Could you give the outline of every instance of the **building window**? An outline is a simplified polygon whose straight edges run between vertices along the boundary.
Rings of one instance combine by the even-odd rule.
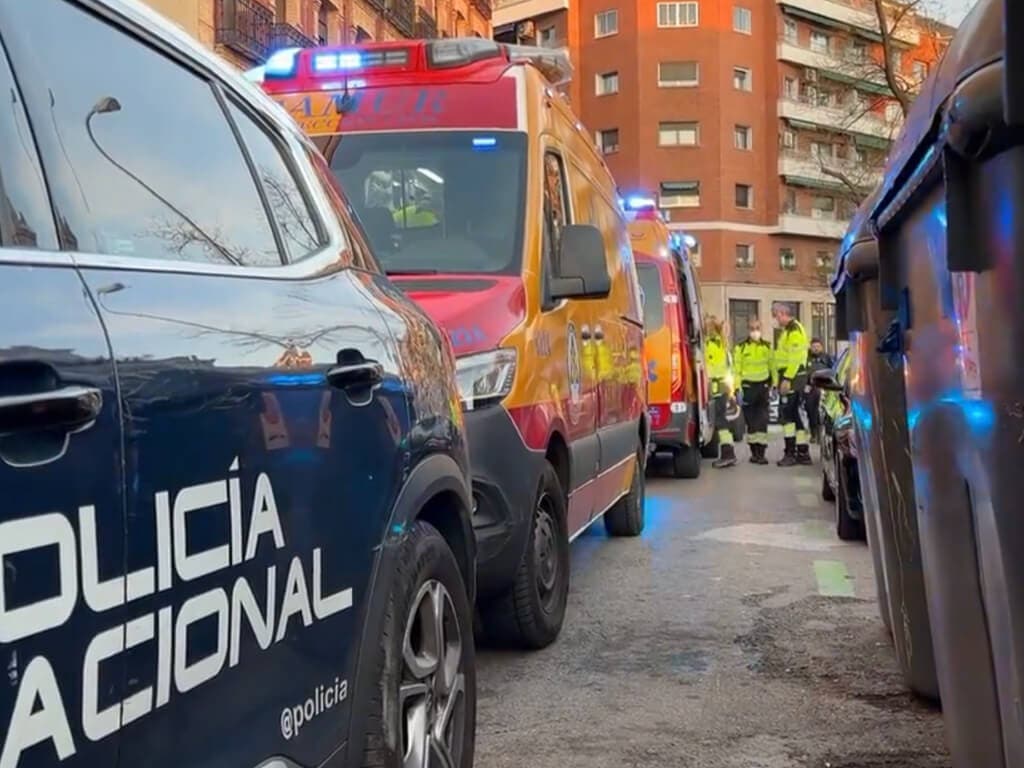
[[[731,339],[733,346],[747,339],[748,330],[751,322],[759,319],[759,304],[758,300],[740,299],[729,299],[729,322]]]
[[[915,80],[919,83],[924,81],[928,77],[929,71],[928,63],[916,59],[913,63],[913,73]]]
[[[328,8],[324,5],[318,10],[317,19],[318,41],[320,46],[329,44],[329,31]]]
[[[612,9],[595,14],[595,38],[610,36],[618,33],[618,17],[617,10]]]
[[[797,266],[796,255],[792,248],[779,248],[779,266],[782,271],[795,271]]]
[[[735,90],[748,91],[752,91],[752,73],[749,68],[739,67],[734,67],[733,72],[733,82]]]
[[[752,32],[752,13],[750,9],[739,6],[734,6],[733,13],[733,30],[750,35]]]
[[[785,149],[794,150],[797,144],[795,132],[786,128],[782,133],[782,144]]]
[[[796,43],[798,40],[798,26],[796,22],[790,19],[786,19],[784,22],[784,29],[783,34],[785,40],[792,43]]]
[[[812,30],[810,34],[810,49],[819,53],[828,53],[830,49],[830,39],[828,35],[819,31]]]
[[[751,127],[737,124],[734,128],[734,147],[741,150],[752,150],[752,131]]]
[[[833,256],[831,251],[817,251],[816,256],[816,265],[818,269],[829,271],[833,268]]]
[[[903,52],[899,50],[893,50],[891,58],[892,69],[898,73],[903,71]]]
[[[751,185],[745,184],[735,184],[735,204],[737,208],[746,209],[753,209],[753,189]]]
[[[794,100],[797,99],[798,93],[798,84],[796,79],[791,77],[785,77],[783,85],[783,94],[785,98]]]
[[[699,84],[699,67],[697,61],[676,61],[674,62],[661,62],[658,66],[658,83],[660,87],[691,87]]]
[[[691,264],[695,267],[700,267],[702,262],[701,253],[701,246],[699,241],[694,240],[692,245],[688,246],[687,250]]]
[[[836,219],[836,202],[835,198],[828,196],[816,196],[812,199],[811,214],[812,218],[819,219]]]
[[[830,354],[834,354],[836,346],[835,331],[835,303],[812,302],[811,307],[811,337],[821,339],[826,349]]]
[[[541,29],[539,37],[539,44],[543,47],[548,47],[550,48],[557,47],[557,28],[554,26],[549,26]]]
[[[699,142],[699,124],[695,121],[692,122],[663,122],[659,124],[658,142],[660,146],[697,146]]]
[[[599,131],[597,134],[597,144],[603,154],[610,154],[618,151],[619,147],[619,130],[616,128]]]
[[[868,59],[867,52],[867,46],[863,43],[854,40],[849,49],[849,56],[852,61],[857,62],[864,62]]]
[[[746,269],[753,268],[755,264],[754,249],[753,245],[749,244],[737,244],[735,247],[736,267]]]
[[[694,27],[698,25],[699,11],[699,2],[662,2],[657,4],[657,27]]]
[[[659,208],[692,208],[700,206],[700,181],[677,181],[675,182],[661,182],[659,190]]]
[[[788,214],[795,214],[797,210],[796,193],[794,189],[788,187],[784,190],[783,209],[783,213]]]
[[[619,92],[619,76],[617,70],[596,75],[595,82],[595,89],[596,95],[609,95]]]

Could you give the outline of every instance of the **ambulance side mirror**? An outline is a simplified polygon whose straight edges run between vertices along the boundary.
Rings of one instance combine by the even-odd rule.
[[[842,392],[844,388],[842,384],[838,381],[835,371],[828,369],[820,369],[812,373],[810,379],[810,384],[815,387],[825,391]]]
[[[566,225],[561,232],[557,273],[550,281],[549,291],[552,300],[569,299],[598,299],[607,297],[611,290],[611,279],[607,267],[604,242],[600,230],[591,225]]]

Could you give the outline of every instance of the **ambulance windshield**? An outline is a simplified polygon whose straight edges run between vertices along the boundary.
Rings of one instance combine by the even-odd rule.
[[[466,273],[517,274],[520,270],[523,233],[526,134],[510,132],[462,131],[429,132],[353,133],[336,142],[330,142],[324,150],[331,167],[351,200],[383,268],[390,273]]]

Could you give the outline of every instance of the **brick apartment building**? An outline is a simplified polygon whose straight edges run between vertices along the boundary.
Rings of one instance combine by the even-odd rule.
[[[181,26],[198,39],[240,67],[247,68],[262,63],[271,52],[283,47],[349,43],[367,40],[391,40],[404,38],[470,36],[491,37],[492,0],[145,0],[150,5]]]
[[[495,39],[568,49],[576,71],[568,94],[615,174],[622,195],[639,194],[656,199],[670,225],[695,237],[706,310],[728,320],[734,338],[743,337],[749,316],[769,322],[772,301],[791,301],[809,332],[834,342],[834,309],[826,284],[835,252],[860,194],[876,182],[888,148],[902,121],[902,111],[885,78],[879,22],[871,0],[701,0],[666,2],[651,0],[498,0],[493,18]],[[892,75],[910,92],[927,74],[952,30],[890,7]]]

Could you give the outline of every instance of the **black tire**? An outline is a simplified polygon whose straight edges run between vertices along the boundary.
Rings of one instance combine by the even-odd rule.
[[[849,512],[849,502],[847,484],[845,478],[845,468],[841,465],[841,460],[837,457],[836,461],[837,491],[835,498],[837,535],[841,541],[859,541],[865,539],[865,531],[863,521],[852,518]]]
[[[672,469],[674,477],[685,479],[693,479],[699,477],[701,471],[702,461],[702,455],[699,449],[694,446],[683,445],[678,447],[673,451],[672,460]]]
[[[499,645],[520,647],[529,650],[537,650],[547,647],[558,637],[564,622],[570,579],[566,499],[554,468],[545,461],[539,481],[532,512],[527,546],[511,586],[505,593],[489,601],[481,611],[489,640]]]
[[[612,536],[621,537],[635,537],[642,533],[645,521],[644,507],[645,493],[645,473],[643,463],[643,454],[638,452],[631,485],[628,493],[623,497],[610,509],[604,514],[604,522],[607,533]]]
[[[830,484],[824,469],[822,471],[822,482],[821,495],[823,500],[827,502],[834,502],[836,499],[835,493]]]
[[[415,632],[418,620],[411,616],[421,595],[440,596],[439,603],[446,606],[443,624],[447,628],[443,636],[446,647],[455,637],[453,627],[462,641],[459,667],[462,683],[461,704],[456,704],[449,735],[451,742],[449,753],[456,768],[471,768],[474,760],[476,715],[476,681],[473,615],[456,559],[444,538],[432,525],[419,521],[410,526],[401,544],[401,550],[395,561],[396,571],[384,618],[383,631],[375,651],[365,662],[374,665],[380,684],[374,688],[367,721],[365,747],[361,764],[365,768],[399,768],[402,764],[406,738],[400,691],[416,678],[410,674],[403,655],[406,634]]]
[[[703,458],[713,459],[718,457],[720,448],[718,431],[716,430],[710,442],[701,446],[701,454]]]

